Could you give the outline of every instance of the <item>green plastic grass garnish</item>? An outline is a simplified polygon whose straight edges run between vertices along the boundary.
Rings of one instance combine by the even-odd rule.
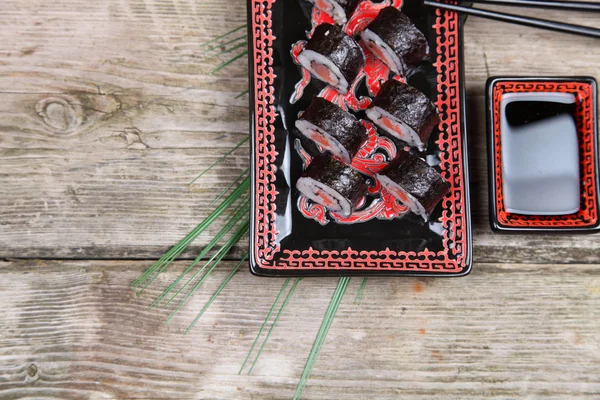
[[[239,376],[243,370],[253,351],[264,329],[268,323],[280,299],[288,285],[291,279],[292,278],[287,278],[284,283],[278,294],[267,315],[263,323],[260,328],[258,333],[247,355],[243,362],[241,367],[238,373]]]
[[[247,42],[244,42],[240,43],[235,45],[235,46],[228,48],[225,49],[213,55],[213,58],[223,54],[226,54],[231,52],[240,48],[246,47],[248,46]]]
[[[169,316],[166,323],[170,322],[191,296],[225,258],[234,246],[249,234],[250,186],[249,168],[247,168],[211,202],[211,206],[218,204],[212,212],[178,243],[170,249],[131,283],[137,295],[141,295],[147,287],[151,284],[203,233],[220,221],[222,227],[201,250],[187,268],[150,304],[150,308],[159,306],[164,302],[163,307],[167,307],[188,289],[182,299]],[[217,51],[214,56],[228,53],[247,45],[247,35],[231,36],[237,32],[248,27],[244,24],[201,45],[203,55]],[[223,282],[189,326],[185,333],[192,329],[246,260],[249,256],[246,255]],[[238,144],[228,151],[197,176],[190,184],[196,181],[223,161],[249,140],[247,135]],[[243,56],[243,53],[222,64],[212,72],[215,73]],[[200,268],[193,269],[206,258],[208,258]]]
[[[247,35],[243,35],[235,38],[226,42],[215,45],[210,47],[204,51],[199,54],[201,55],[205,55],[203,54],[211,53],[212,51],[224,46],[234,43],[235,43],[241,40],[244,40],[243,45],[247,45]],[[218,55],[223,53],[219,53],[215,55]]]
[[[154,307],[161,303],[164,299],[195,266],[218,244],[220,240],[224,237],[233,229],[241,215],[248,212],[249,208],[249,197],[246,195],[235,209],[230,214],[230,216],[223,227],[202,250],[184,272],[161,293],[149,307]]]
[[[244,24],[230,31],[211,40],[200,45],[200,48],[202,48],[209,45],[214,43],[226,37],[243,29],[247,28],[247,24]]]
[[[137,289],[136,295],[139,295],[187,249],[191,243],[214,224],[218,220],[222,221],[222,226],[186,269],[150,304],[149,308],[157,307],[171,295],[164,307],[172,303],[187,287],[192,287],[167,320],[168,324],[194,292],[227,255],[232,248],[241,240],[249,234],[250,186],[249,168],[247,168],[227,187],[215,198],[211,205],[220,201],[219,205],[199,224],[179,242],[163,255],[158,261],[153,264],[132,283],[133,288]],[[217,165],[248,141],[247,136],[199,175],[194,181]],[[222,287],[217,291],[192,323],[186,332],[194,326],[231,278],[231,277],[224,282]],[[204,258],[209,256],[214,249],[214,254],[178,289],[179,285],[188,275]],[[192,282],[205,272],[195,284]],[[243,264],[245,258],[239,265]]]
[[[315,364],[323,345],[330,327],[336,314],[350,280],[350,277],[341,277],[331,301],[320,328],[304,369],[293,398],[295,400],[300,399],[305,388],[309,377]]]
[[[249,93],[249,90],[246,90],[242,92],[235,97],[237,99]]]
[[[364,277],[362,281],[360,286],[357,292],[356,298],[355,299],[354,304],[359,305],[361,303],[366,285],[367,281],[367,277]]]
[[[148,281],[137,293],[137,295],[141,294],[147,286],[177,258],[190,244],[216,220],[240,197],[249,189],[249,177],[246,177],[238,187],[203,221],[182,240],[142,274],[139,278],[134,281],[132,285],[135,289],[139,287],[145,282]]]
[[[275,327],[293,294],[297,286],[302,279],[303,278],[296,278],[296,279],[284,301],[279,311],[260,348],[248,372],[249,375],[254,368],[261,354],[271,335],[271,334]]]
[[[169,317],[166,319],[168,324],[175,315],[187,301],[194,292],[204,281],[216,267],[224,258],[233,246],[248,234],[249,222],[249,218],[246,218],[238,227],[232,237],[226,242],[224,246],[220,249],[206,262],[204,266],[193,275],[171,298],[165,305],[166,308],[183,290],[186,287],[197,277],[201,274],[206,267],[209,267],[205,273],[193,287],[179,304]]]
[[[246,168],[233,182],[216,197],[210,204],[211,207],[213,205],[217,202],[233,187],[239,182],[241,178],[245,177],[245,175],[249,172],[249,168]]]
[[[239,262],[232,271],[225,279],[219,287],[207,302],[204,307],[187,329],[186,332],[187,333],[191,330],[208,309],[210,306],[233,277],[239,270],[241,266],[248,258],[249,254],[247,253]]]
[[[217,160],[190,182],[190,186],[192,184],[207,173],[208,172],[217,165],[219,164],[240,147],[249,140],[249,137],[246,137],[241,141],[234,147],[227,152],[221,157]]]
[[[224,68],[233,63],[239,59],[247,55],[249,51],[244,51],[227,61],[220,65],[211,72],[210,75],[213,75]]]

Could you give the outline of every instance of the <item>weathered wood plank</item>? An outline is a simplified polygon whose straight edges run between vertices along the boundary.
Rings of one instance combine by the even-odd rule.
[[[246,3],[242,0],[227,2],[216,0],[113,0],[102,2],[87,2],[79,0],[42,1],[6,0],[0,7],[0,17],[4,23],[0,27],[0,91],[33,92],[62,92],[64,84],[80,89],[86,88],[93,92],[111,93],[117,90],[140,91],[159,95],[160,90],[197,88],[202,86],[223,90],[227,87],[234,87],[244,90],[247,80],[245,60],[234,64],[215,78],[207,75],[229,55],[212,59],[200,55],[200,45],[219,35],[246,23]],[[60,78],[58,87],[55,78]]]
[[[190,149],[202,148],[205,154],[213,156],[215,149],[222,148],[223,152],[232,147],[248,134],[248,108],[247,99],[236,99],[237,92],[194,90],[190,93],[174,96],[156,96],[108,94],[104,95],[81,92],[67,92],[60,94],[3,94],[3,101],[0,107],[0,127],[2,134],[0,138],[0,150],[23,150],[42,151],[46,150],[79,151],[83,148],[93,149],[101,155],[103,151],[120,150]]]
[[[82,146],[79,152],[12,150],[3,154],[0,178],[5,196],[0,199],[0,254],[4,257],[26,257],[38,254],[42,257],[92,257],[109,258],[154,257],[194,228],[213,208],[209,205],[216,195],[218,188],[223,188],[246,168],[247,152],[243,150],[226,164],[229,168],[222,168],[210,173],[200,184],[189,185],[190,181],[204,168],[217,159],[217,151],[212,155],[191,149],[153,151],[141,150],[120,150],[96,152],[93,147]],[[206,243],[216,232],[216,227],[201,237],[197,243]]]
[[[29,2],[8,0],[0,6],[0,92],[4,93],[0,113],[1,179],[6,193],[14,192],[2,199],[2,243],[3,255],[54,257],[154,257],[180,238],[209,212],[208,201],[247,165],[247,148],[241,149],[227,164],[199,184],[188,187],[189,181],[247,134],[248,120],[247,98],[234,98],[247,87],[247,63],[242,59],[215,77],[208,74],[229,56],[212,58],[200,55],[200,44],[245,23],[245,2],[224,3],[219,1],[113,1],[100,4],[84,4],[79,1]],[[177,215],[179,210],[185,210],[182,220]],[[140,163],[141,171],[130,163]],[[148,221],[157,217],[158,225]],[[148,194],[153,200],[145,205]]]
[[[245,22],[245,2],[198,1],[116,0],[99,4],[82,4],[80,0],[53,2],[10,0],[0,6],[0,91],[4,97],[0,107],[0,182],[4,194],[0,200],[0,257],[94,258],[156,258],[210,212],[206,201],[244,168],[248,155],[244,148],[227,164],[190,189],[188,182],[247,133],[248,110],[245,98],[234,98],[247,87],[247,68],[243,60],[212,77],[208,73],[224,59],[209,60],[198,55],[200,44]],[[600,57],[594,40],[471,18],[466,25],[465,60],[467,73],[475,260],[480,262],[599,263],[600,236],[503,236],[491,234],[487,220],[487,178],[483,86],[488,75],[511,74],[600,75]],[[540,17],[593,25],[596,17],[591,14],[526,10]],[[204,236],[186,257],[191,257],[208,236]]]
[[[596,39],[561,33],[478,18],[469,16],[465,28],[465,56],[468,94],[483,94],[485,81],[490,76],[500,75],[523,76],[556,76],[583,75],[600,76],[599,58],[596,50],[598,45]],[[597,16],[593,13],[556,11],[522,8],[486,7],[476,6],[482,8],[568,23],[597,27]]]
[[[78,261],[62,262],[0,262],[0,290],[3,306],[0,310],[0,397],[121,399],[128,398],[291,398],[336,283],[336,279],[306,279],[301,282],[251,376],[236,375],[265,316],[281,286],[282,280],[262,280],[251,276],[245,268],[237,274],[189,335],[181,334],[211,294],[234,266],[230,262],[218,268],[169,326],[162,323],[169,311],[147,311],[150,300],[187,265],[179,263],[138,299],[127,286],[145,267],[145,262]],[[335,320],[307,388],[305,399],[470,398],[585,398],[600,394],[600,315],[600,270],[597,265],[551,266],[496,264],[481,264],[465,279],[431,280],[409,279],[369,279],[361,306],[352,304],[361,279],[353,279]]]

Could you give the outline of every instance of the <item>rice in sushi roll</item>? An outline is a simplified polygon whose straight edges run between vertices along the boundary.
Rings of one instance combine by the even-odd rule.
[[[337,24],[344,25],[350,17],[358,4],[359,4],[361,0],[308,0],[309,2],[314,4],[316,7],[330,15],[331,15]]]
[[[352,38],[343,32],[339,26],[328,24],[322,24],[316,28],[312,37],[308,42],[305,48],[298,56],[298,62],[316,78],[332,86],[342,94],[346,94],[353,82],[364,67],[366,62],[364,54],[359,44]]]
[[[350,165],[353,158],[359,150],[361,146],[368,138],[367,130],[357,118],[334,104],[320,97],[315,97],[310,105],[298,120],[296,121],[295,125],[302,134],[344,161]]]
[[[428,43],[424,35],[410,20],[404,13],[394,7],[390,6],[383,9],[378,15],[360,34],[364,44],[373,52],[375,56],[385,63],[389,67],[391,71],[398,75],[405,75],[415,66],[422,61],[428,59],[430,51]]]
[[[401,150],[396,158],[376,176],[381,185],[403,204],[411,209],[411,211],[419,215],[425,220],[427,220],[436,206],[445,195],[449,192],[450,186],[435,169],[430,166],[423,160],[417,156],[403,150]]]
[[[352,168],[340,162],[330,155],[324,154],[314,158],[306,170],[298,180],[296,186],[299,191],[306,197],[331,211],[339,214],[344,217],[349,217],[355,209],[362,197],[366,194],[367,188],[366,182],[361,174]]]
[[[440,121],[437,108],[428,97],[416,89],[407,84],[391,79],[383,84],[380,91],[371,105],[366,111],[368,118],[381,128],[393,136],[422,151],[426,148],[430,136],[434,128]]]

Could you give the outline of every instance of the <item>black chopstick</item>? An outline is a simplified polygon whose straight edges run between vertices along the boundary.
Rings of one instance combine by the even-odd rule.
[[[552,0],[470,0],[471,3],[495,5],[513,6],[520,7],[528,7],[552,9],[559,9],[571,11],[585,11],[600,12],[600,3]]]
[[[424,4],[427,6],[443,9],[495,20],[539,28],[597,38],[600,38],[600,29],[551,21],[540,19],[492,11],[461,6],[428,0],[424,0]]]

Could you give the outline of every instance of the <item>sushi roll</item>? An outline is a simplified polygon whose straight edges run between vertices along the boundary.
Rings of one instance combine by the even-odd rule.
[[[379,93],[366,111],[368,118],[381,128],[393,136],[422,151],[426,148],[430,136],[434,128],[440,121],[437,108],[428,97],[416,89],[404,83],[392,79],[383,84]]]
[[[367,188],[366,183],[362,175],[351,167],[345,165],[330,155],[324,154],[314,158],[306,170],[302,175],[297,182],[296,187],[304,196],[328,209],[345,217],[349,217],[354,210],[361,199],[366,194]]]
[[[329,24],[322,24],[316,28],[312,37],[308,42],[305,48],[298,56],[298,62],[316,78],[332,86],[342,94],[346,94],[353,82],[364,67],[366,62],[364,54],[359,44],[352,38],[343,32],[340,27]]]
[[[324,12],[332,16],[337,24],[344,25],[350,17],[354,11],[361,0],[309,0],[309,2],[314,4],[318,8]]]
[[[373,52],[375,56],[385,63],[389,67],[391,71],[398,75],[405,75],[415,66],[422,61],[428,59],[430,50],[428,43],[424,35],[410,20],[407,16],[395,7],[390,6],[383,9],[378,15],[360,34],[364,44]]]
[[[320,97],[315,97],[310,105],[302,115],[296,122],[295,125],[302,134],[327,150],[347,163],[350,164],[353,158],[359,150],[361,146],[368,138],[367,130],[359,120],[351,114],[345,111],[336,105]]]
[[[378,180],[384,188],[390,192],[393,196],[415,213],[419,215],[425,220],[427,220],[436,206],[445,195],[449,192],[450,186],[441,176],[437,171],[420,158],[402,149],[397,157],[376,176]]]

